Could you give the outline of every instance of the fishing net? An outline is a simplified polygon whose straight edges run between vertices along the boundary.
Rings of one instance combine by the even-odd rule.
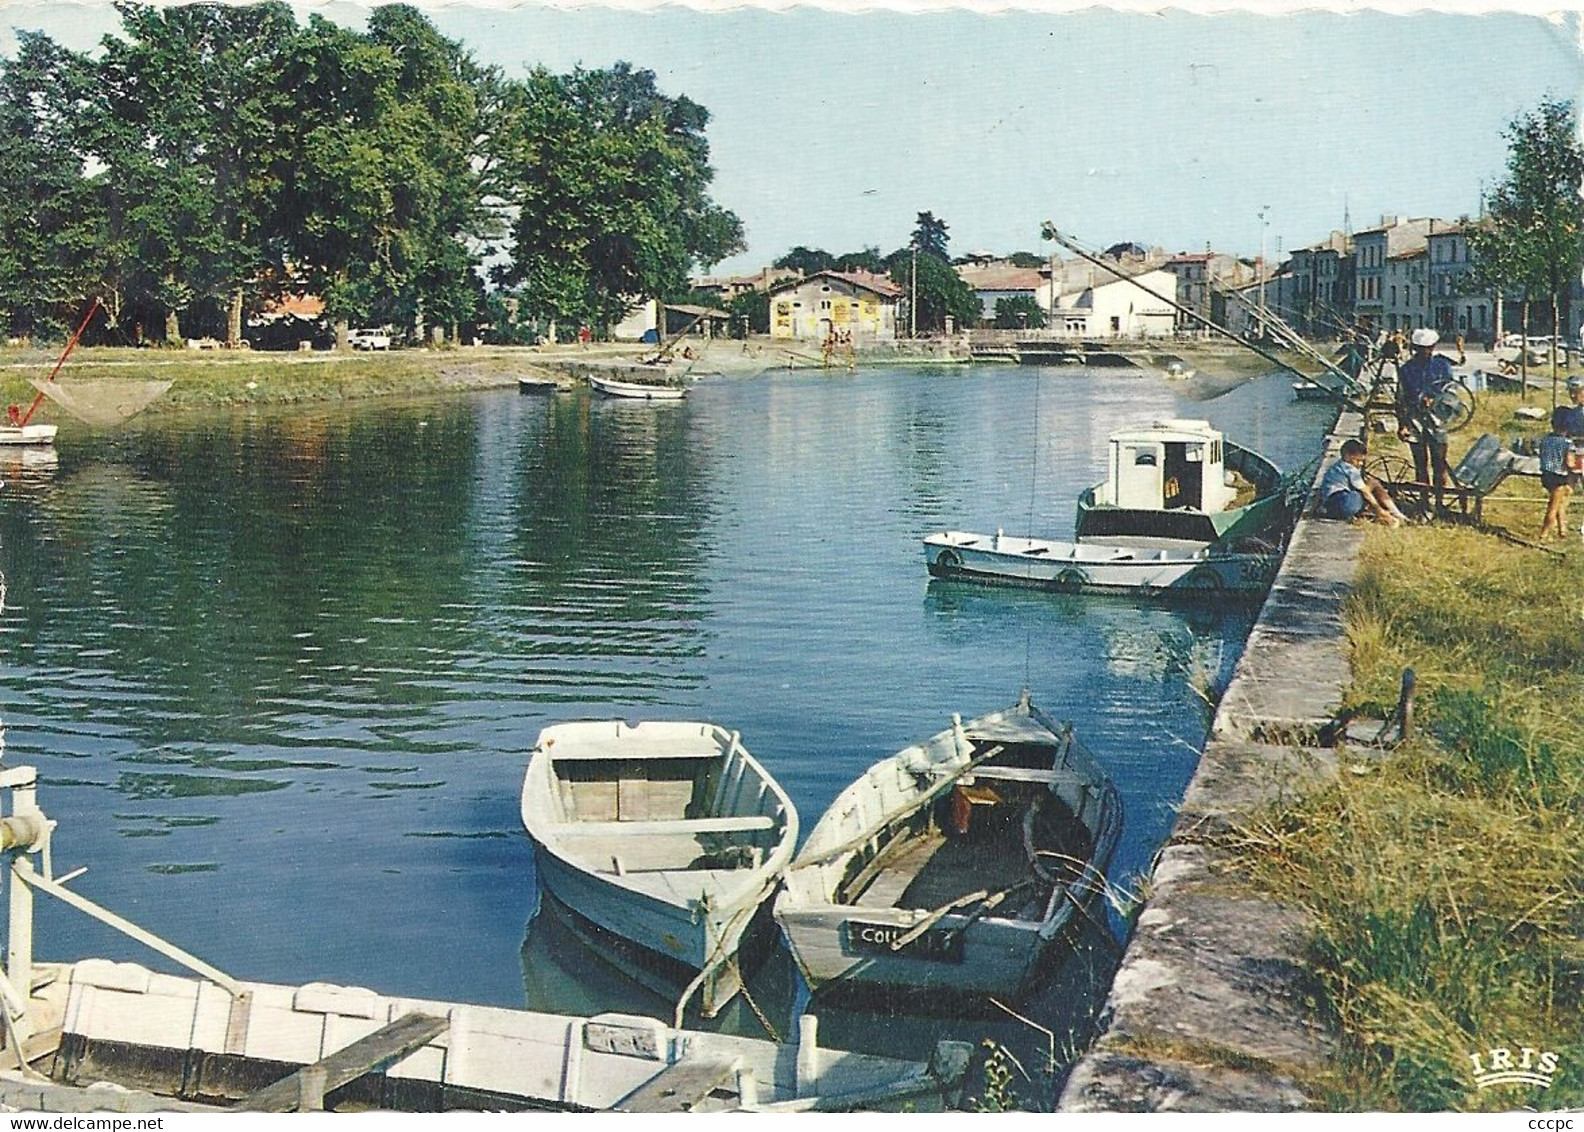
[[[68,384],[30,378],[30,384],[72,416],[93,427],[106,428],[118,425],[140,412],[169,389],[173,381],[144,381],[111,378]]]

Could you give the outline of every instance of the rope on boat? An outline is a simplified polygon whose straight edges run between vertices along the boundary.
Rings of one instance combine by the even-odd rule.
[[[745,979],[739,992],[771,1040],[780,1045],[783,1041],[782,1037],[752,997]]]

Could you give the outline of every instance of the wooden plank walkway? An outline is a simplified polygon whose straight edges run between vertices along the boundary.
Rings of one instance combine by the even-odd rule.
[[[321,1108],[325,1095],[367,1074],[404,1058],[434,1039],[450,1026],[446,1017],[413,1012],[404,1015],[373,1033],[279,1081],[251,1094],[234,1107],[233,1111],[276,1112],[299,1111],[316,1101]],[[312,1095],[304,1105],[304,1092]]]

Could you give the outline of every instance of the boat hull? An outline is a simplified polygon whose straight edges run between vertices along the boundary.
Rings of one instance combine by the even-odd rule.
[[[1262,593],[1268,586],[1281,560],[1277,553],[1213,553],[1207,550],[1156,549],[1087,544],[964,532],[946,532],[929,536],[923,541],[928,574],[940,579],[1073,593],[1129,593],[1141,596],[1188,596],[1227,593]]]
[[[636,893],[601,878],[537,845],[535,857],[539,880],[545,891],[568,910],[598,928],[611,933],[656,959],[665,975],[686,984],[683,973],[700,973],[720,943],[727,957],[715,967],[700,987],[700,1013],[711,1018],[743,988],[738,952],[750,923],[767,893],[756,893],[758,898],[702,913],[696,903],[685,906]]]
[[[737,952],[757,912],[772,893],[791,858],[798,834],[797,814],[789,798],[732,734],[712,724],[657,721],[632,725],[613,721],[560,724],[544,729],[531,757],[523,786],[522,818],[535,847],[540,888],[580,917],[670,964],[679,964],[698,976],[683,994],[684,1005],[695,990],[704,1016],[712,1016],[742,988]]]
[[[653,401],[670,401],[683,400],[687,391],[682,387],[654,385],[622,381],[591,375],[589,379],[590,385],[595,391],[611,398]]]

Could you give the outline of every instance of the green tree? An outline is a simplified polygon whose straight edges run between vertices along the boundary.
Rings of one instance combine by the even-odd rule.
[[[751,290],[737,294],[731,299],[727,308],[732,317],[731,326],[732,334],[740,334],[745,326],[749,333],[764,334],[769,333],[770,303],[768,292]]]
[[[839,269],[845,271],[865,271],[875,274],[884,274],[887,270],[886,260],[880,253],[878,247],[871,246],[855,252],[846,253],[835,260]]]
[[[1046,318],[1045,311],[1033,297],[1028,295],[1017,296],[997,299],[994,310],[994,326],[999,329],[1040,329],[1046,327]]]
[[[800,271],[805,277],[822,271],[833,270],[837,265],[837,258],[822,249],[813,249],[799,245],[775,261],[772,266],[777,269]]]
[[[1482,264],[1481,270],[1497,287],[1522,291],[1526,301],[1530,295],[1549,297],[1552,331],[1560,335],[1571,322],[1568,297],[1584,259],[1584,200],[1579,197],[1579,185],[1584,182],[1584,149],[1577,136],[1578,124],[1572,102],[1550,99],[1533,111],[1514,120],[1505,134],[1509,144],[1508,175],[1490,194],[1485,222],[1470,233],[1470,241]],[[1557,362],[1553,354],[1553,386],[1557,380]]]
[[[948,225],[942,220],[935,217],[932,212],[927,211],[917,214],[916,226],[910,243],[911,247],[922,254],[926,253],[944,261],[948,261]]]
[[[410,218],[399,290],[388,297],[391,319],[406,322],[420,338],[428,325],[447,329],[455,341],[462,323],[472,318],[481,291],[473,242],[497,233],[483,199],[483,172],[490,135],[483,130],[478,95],[488,89],[491,78],[458,43],[441,36],[427,17],[406,4],[376,8],[368,20],[368,40],[392,53],[398,61],[393,107],[380,132],[411,142],[397,150],[406,166],[390,169],[399,191],[412,197],[400,210]]]
[[[1020,251],[1013,254],[1006,259],[1013,266],[1028,269],[1042,268],[1049,266],[1049,258],[1040,254],[1026,251]]]
[[[511,203],[515,209],[512,262],[496,274],[500,282],[517,287],[533,311],[558,320],[591,322],[604,328],[618,322],[635,296],[662,296],[683,290],[694,267],[706,267],[743,249],[741,222],[708,197],[712,175],[706,138],[707,110],[687,98],[668,98],[657,89],[654,73],[621,63],[605,71],[576,70],[565,77],[536,69],[525,82],[522,107],[509,149]]]
[[[973,326],[979,321],[982,306],[973,289],[944,258],[903,248],[889,258],[891,280],[903,291],[905,302],[914,296],[916,279],[916,316],[910,327],[916,334],[943,333],[948,315],[958,329]]]
[[[98,66],[97,99],[80,135],[84,151],[104,167],[98,178],[110,220],[105,250],[119,262],[126,285],[164,310],[167,338],[180,338],[180,316],[195,304],[206,304],[215,317],[226,309],[227,338],[240,338],[243,286],[266,275],[279,259],[272,254],[273,211],[291,154],[285,131],[296,112],[295,93],[282,82],[298,29],[284,2],[238,7],[216,3],[164,8],[121,0],[117,5],[123,36],[106,36]]]
[[[93,88],[92,67],[86,57],[68,51],[40,33],[21,32],[16,59],[0,62],[0,131],[8,140],[0,150],[0,320],[9,334],[29,335],[55,330],[92,292],[100,290],[98,245],[104,221],[95,189],[86,176],[77,147],[81,113],[88,92]]]

